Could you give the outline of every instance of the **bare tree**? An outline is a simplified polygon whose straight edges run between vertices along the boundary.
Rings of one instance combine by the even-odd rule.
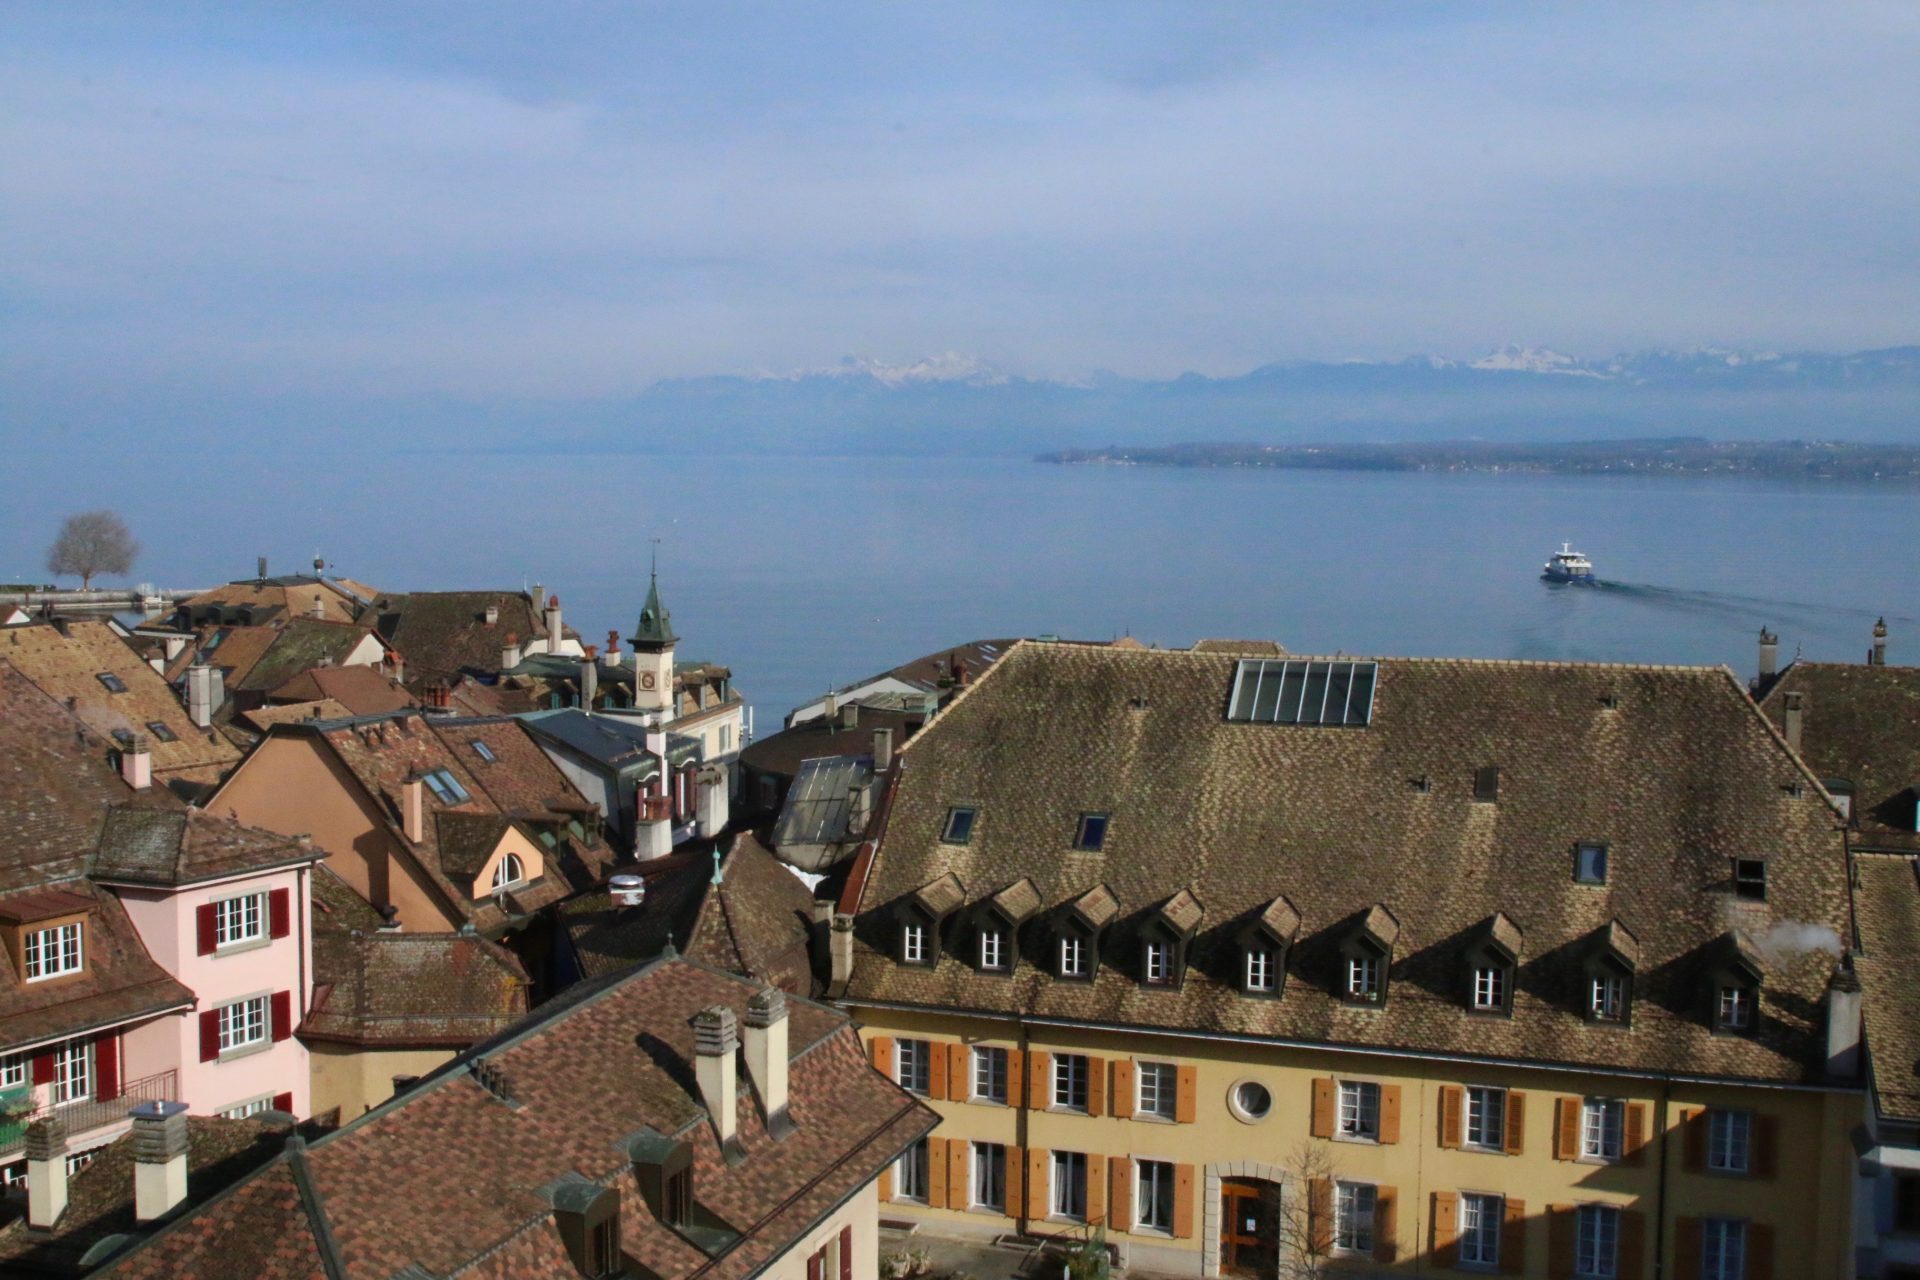
[[[1320,1280],[1335,1273],[1336,1247],[1349,1256],[1353,1253],[1370,1254],[1375,1262],[1392,1262],[1397,1255],[1394,1192],[1367,1184],[1356,1184],[1349,1189],[1351,1204],[1340,1205],[1340,1173],[1328,1143],[1305,1141],[1296,1149],[1287,1169],[1287,1187],[1280,1200],[1278,1218],[1278,1273],[1281,1280]]]
[[[140,548],[124,521],[114,511],[96,510],[68,516],[48,554],[47,568],[55,576],[80,576],[83,590],[90,589],[92,580],[98,573],[123,574],[129,572]]]

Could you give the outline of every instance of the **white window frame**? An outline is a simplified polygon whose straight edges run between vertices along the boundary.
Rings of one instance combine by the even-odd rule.
[[[1251,946],[1246,949],[1244,961],[1245,965],[1244,974],[1245,987],[1249,992],[1268,993],[1275,991],[1274,970],[1274,954],[1271,948],[1261,946]]]
[[[1174,980],[1173,949],[1172,944],[1161,941],[1148,941],[1145,945],[1145,981],[1148,985],[1161,986],[1172,985]]]
[[[1626,1104],[1623,1100],[1615,1098],[1587,1097],[1582,1099],[1580,1152],[1582,1160],[1613,1163],[1621,1159],[1623,1153]]]
[[[1178,1102],[1178,1069],[1175,1063],[1156,1061],[1137,1061],[1135,1071],[1135,1116],[1172,1121],[1176,1118]]]
[[[1338,1255],[1369,1256],[1373,1253],[1377,1203],[1377,1188],[1374,1184],[1341,1180],[1335,1183],[1333,1250]]]
[[[1621,1022],[1624,1018],[1627,979],[1624,975],[1612,972],[1602,972],[1591,976],[1589,988],[1589,1011],[1594,1020],[1602,1022]]]
[[[267,939],[270,921],[267,895],[261,891],[215,900],[212,905],[215,913],[215,950],[227,950]]]
[[[1008,1210],[1006,1190],[1006,1148],[1002,1143],[975,1142],[971,1143],[969,1201],[970,1207],[1004,1213]]]
[[[971,1100],[1005,1105],[1009,1098],[1009,1063],[1008,1050],[1002,1047],[976,1046],[971,1051]]]
[[[1343,1140],[1378,1142],[1381,1092],[1379,1084],[1374,1082],[1342,1080],[1338,1082],[1336,1093],[1336,1135]]]
[[[1743,1033],[1752,1030],[1754,1007],[1756,1003],[1754,987],[1740,984],[1724,984],[1720,986],[1716,1006],[1716,1025],[1718,1029]]]
[[[1006,968],[1006,938],[1004,929],[989,926],[981,928],[978,933],[978,965],[983,971],[1000,972]]]
[[[217,1007],[220,1058],[225,1058],[269,1044],[272,1035],[270,994],[258,994],[223,1004]]]
[[[1076,934],[1062,933],[1059,938],[1059,975],[1064,978],[1083,978],[1087,976],[1086,963],[1087,941]]]
[[[1507,980],[1507,972],[1505,966],[1497,964],[1475,966],[1473,977],[1473,1007],[1476,1011],[1489,1012],[1504,1011]]]
[[[1172,1235],[1176,1192],[1174,1183],[1175,1169],[1173,1162],[1153,1159],[1136,1160],[1133,1189],[1132,1226],[1134,1231],[1168,1236]]]
[[[930,1194],[930,1149],[927,1139],[923,1137],[907,1148],[897,1160],[894,1194],[895,1199],[926,1203]]]
[[[1742,1109],[1712,1108],[1708,1113],[1707,1169],[1718,1173],[1745,1174],[1750,1172],[1752,1156],[1752,1113]]]
[[[1619,1207],[1612,1205],[1584,1204],[1577,1207],[1575,1263],[1575,1275],[1582,1280],[1612,1280],[1618,1273],[1621,1218]]]
[[[0,1088],[10,1088],[29,1084],[30,1079],[31,1055],[25,1052],[0,1056]]]
[[[902,959],[904,963],[917,964],[926,963],[928,958],[928,928],[925,924],[917,922],[908,922],[902,925]]]
[[[1501,1237],[1504,1218],[1504,1195],[1466,1192],[1459,1195],[1457,1246],[1459,1262],[1470,1266],[1497,1267],[1500,1262]]]
[[[97,1087],[95,1048],[92,1040],[71,1040],[63,1043],[53,1051],[52,1103],[57,1106],[87,1101],[94,1097]]]
[[[1083,1113],[1088,1110],[1089,1092],[1089,1060],[1085,1054],[1054,1054],[1052,1061],[1052,1088],[1051,1109]]]
[[[931,1061],[932,1047],[930,1041],[914,1038],[900,1038],[895,1041],[895,1082],[902,1088],[919,1096],[927,1096],[931,1090]]]
[[[220,1110],[217,1114],[221,1118],[233,1120],[246,1119],[272,1109],[274,1100],[273,1095],[267,1094],[245,1100]]]
[[[1350,954],[1347,959],[1346,972],[1346,998],[1351,1002],[1363,1004],[1377,1004],[1381,1002],[1381,990],[1382,962],[1380,958],[1371,954]]]
[[[524,882],[527,878],[525,863],[516,853],[509,851],[504,854],[496,865],[491,882],[491,892],[497,892]]]
[[[23,952],[25,979],[28,983],[80,973],[85,967],[83,921],[73,921],[64,924],[28,931],[25,936]]]
[[[1082,1152],[1054,1150],[1050,1161],[1049,1216],[1058,1220],[1082,1222],[1086,1219],[1088,1185],[1088,1165],[1086,1155]]]
[[[1701,1263],[1700,1272],[1701,1280],[1744,1280],[1747,1239],[1747,1225],[1746,1220],[1722,1217],[1709,1217],[1702,1220]]]
[[[1465,1146],[1474,1150],[1504,1152],[1505,1121],[1508,1094],[1506,1088],[1495,1086],[1468,1086],[1463,1089],[1465,1114],[1463,1121],[1462,1139]]]

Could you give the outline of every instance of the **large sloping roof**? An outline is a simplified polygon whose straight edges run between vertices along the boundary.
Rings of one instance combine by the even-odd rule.
[[[97,879],[164,885],[180,885],[237,873],[317,861],[327,856],[305,837],[290,837],[243,825],[200,809],[168,810],[122,806],[108,810],[92,863],[92,873]]]
[[[320,604],[323,618],[352,623],[362,612],[360,601],[373,598],[376,589],[350,580],[304,574],[232,581],[181,602],[180,610],[189,616],[204,617],[213,609],[236,611],[251,606],[260,618],[271,616],[283,618],[310,616],[316,601]]]
[[[1915,832],[1915,787],[1920,785],[1920,667],[1794,661],[1772,681],[1760,703],[1764,713],[1784,729],[1787,695],[1801,696],[1801,755],[1822,779],[1844,779],[1854,786],[1851,822],[1859,840],[1875,847],[1920,851],[1920,835]]]
[[[377,714],[416,705],[406,689],[384,672],[366,663],[345,666],[329,665],[307,667],[270,690],[269,697],[282,702],[308,702],[328,699],[343,705],[349,715]]]
[[[1849,923],[1842,839],[1824,794],[1725,669],[1418,659],[1381,660],[1369,725],[1352,727],[1228,722],[1225,711],[1238,660],[1229,655],[1022,643],[906,746],[881,845],[848,889],[861,914],[850,999],[1254,1035],[1284,1040],[1771,1080],[1802,1080],[1824,1059],[1820,1002]],[[1093,984],[1055,982],[1030,962],[1010,980],[980,976],[953,954],[929,972],[891,961],[894,905],[949,872],[975,903],[1028,876],[1050,912],[1103,884],[1120,905]],[[1177,995],[1144,991],[1136,978],[1133,924],[1182,887],[1206,906],[1184,987]],[[1581,956],[1614,917],[1640,940],[1631,1029],[1588,1027],[1581,1014]],[[1711,1035],[1707,1022],[1710,967],[1736,929],[1766,954],[1762,1033],[1755,1039]],[[1473,1017],[1461,1007],[1466,950],[1491,914],[1504,911],[1526,938],[1511,1018]],[[1302,916],[1282,999],[1238,996],[1233,936],[1282,893]],[[1375,905],[1399,921],[1385,1009],[1353,1009],[1333,998],[1340,943]],[[1769,901],[1742,901],[1732,893],[1733,859],[1765,857]],[[1573,880],[1575,844],[1596,840],[1609,844],[1608,882],[1594,887]],[[1103,851],[1073,850],[1077,814],[1111,814]],[[975,807],[970,844],[940,842],[950,806]],[[1476,773],[1499,769],[1497,803],[1475,801]]]
[[[1915,964],[1920,961],[1920,886],[1915,859],[1904,855],[1861,854],[1855,859],[1856,897],[1860,952],[1854,962],[1861,988],[1866,1048],[1869,1054],[1874,1095],[1881,1114],[1901,1121],[1920,1122],[1920,988],[1915,985]]]
[[[262,692],[275,690],[301,673],[318,667],[339,665],[364,642],[370,631],[365,625],[296,616],[277,627],[276,633],[264,652],[234,684],[237,690]]]
[[[507,635],[515,635],[524,648],[547,636],[544,617],[526,592],[483,590],[420,592],[386,595],[377,601],[379,631],[407,658],[411,682],[426,677],[450,679],[462,673],[477,674],[497,672]],[[487,624],[486,615],[489,606],[496,608],[496,622]],[[565,635],[577,638],[577,633],[563,624]]]

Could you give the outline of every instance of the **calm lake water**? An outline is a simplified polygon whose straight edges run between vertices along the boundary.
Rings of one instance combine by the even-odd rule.
[[[263,550],[277,572],[302,568],[319,548],[339,572],[391,589],[546,583],[589,639],[631,629],[645,590],[651,538],[659,537],[662,589],[687,656],[728,662],[768,732],[786,709],[827,688],[967,638],[1044,633],[1184,646],[1204,636],[1274,638],[1296,652],[1726,663],[1748,676],[1763,622],[1782,635],[1782,656],[1859,659],[1876,615],[1888,617],[1894,662],[1920,661],[1920,609],[1911,549],[1920,544],[1920,496],[1908,490],[1799,486],[1744,481],[1066,467],[1011,460],[461,455],[374,459],[353,475],[292,464],[221,476],[222,500],[193,509],[168,458],[72,504],[118,506],[148,547],[135,576],[173,587],[248,575]],[[0,566],[37,566],[56,519],[41,502],[0,515]],[[1537,580],[1540,562],[1566,538],[1591,555],[1606,589],[1551,588]]]

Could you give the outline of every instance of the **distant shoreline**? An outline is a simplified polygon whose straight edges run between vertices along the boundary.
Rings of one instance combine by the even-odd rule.
[[[1195,443],[1160,446],[1064,450],[1036,455],[1035,461],[1065,465],[1153,466],[1239,469],[1525,473],[1549,475],[1730,476],[1784,480],[1824,480],[1850,483],[1920,485],[1920,446],[1798,440],[1759,442],[1677,438],[1522,444],[1465,441],[1427,443],[1262,445],[1249,443]]]

